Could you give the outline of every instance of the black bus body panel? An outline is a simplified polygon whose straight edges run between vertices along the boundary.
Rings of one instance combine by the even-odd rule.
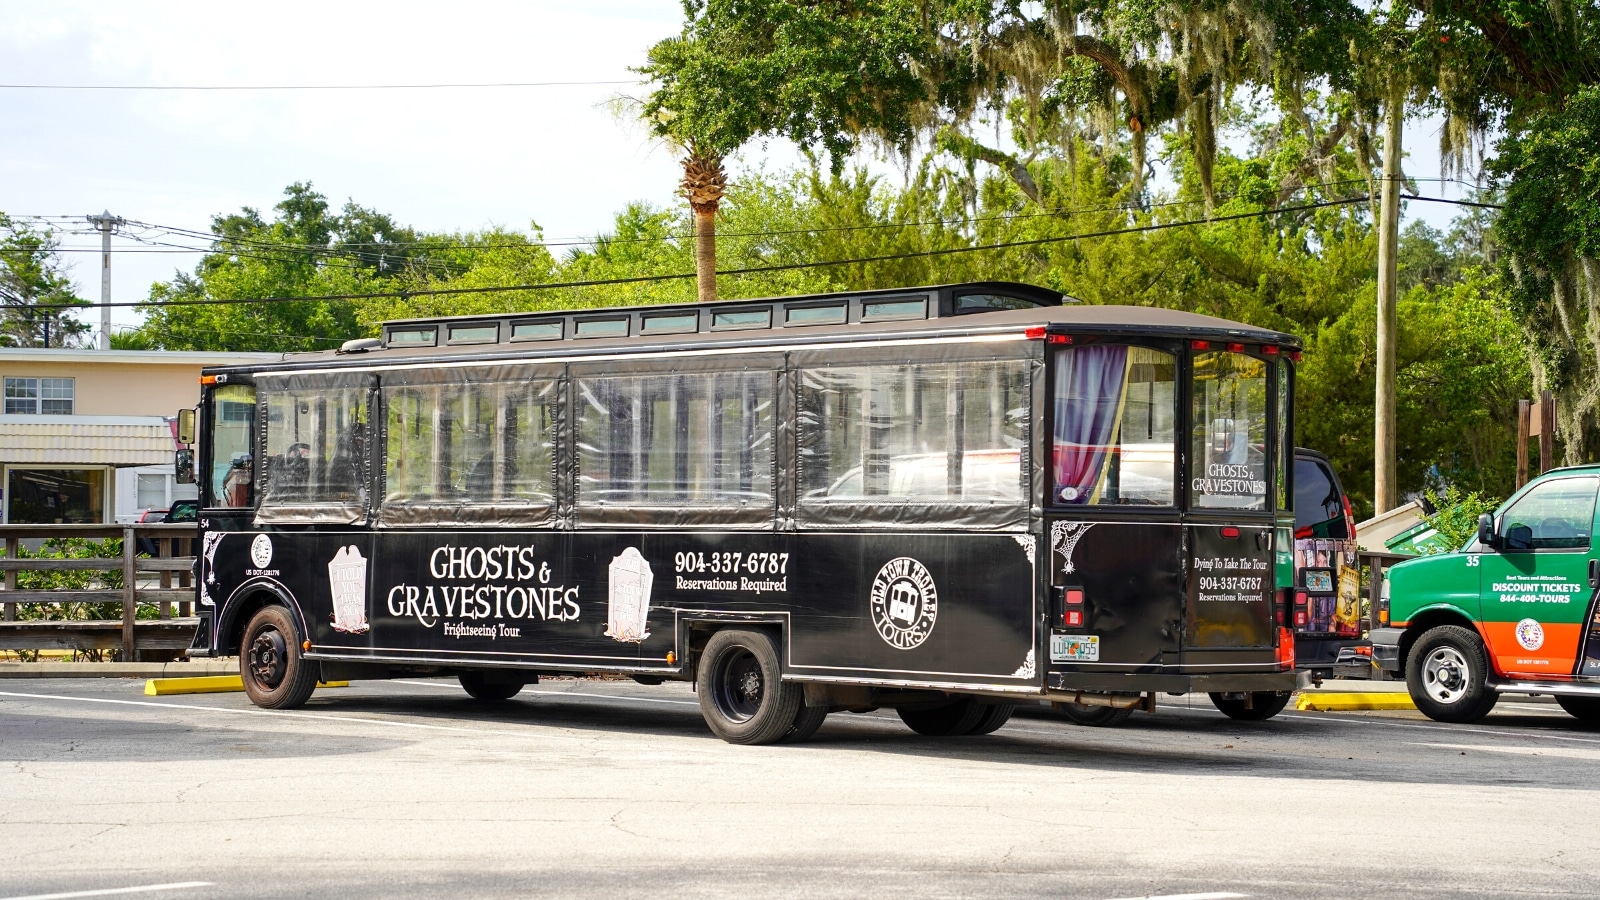
[[[348,531],[212,534],[202,575],[209,598],[220,605],[217,653],[240,617],[234,612],[260,591],[286,593],[304,617],[314,655],[436,665],[508,665],[583,671],[653,671],[680,675],[689,648],[682,645],[682,623],[703,619],[743,619],[771,623],[787,632],[786,674],[791,677],[1038,690],[1034,651],[1039,637],[1031,534],[957,534],[641,533],[523,531],[411,533]]]

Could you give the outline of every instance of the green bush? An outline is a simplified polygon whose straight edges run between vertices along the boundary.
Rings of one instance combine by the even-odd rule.
[[[1454,486],[1447,486],[1442,493],[1430,489],[1424,492],[1426,498],[1436,511],[1433,515],[1427,517],[1428,524],[1435,529],[1443,540],[1441,548],[1433,552],[1450,552],[1463,546],[1476,535],[1479,517],[1484,513],[1492,513],[1502,501],[1495,499],[1486,499],[1478,492],[1465,492]]]

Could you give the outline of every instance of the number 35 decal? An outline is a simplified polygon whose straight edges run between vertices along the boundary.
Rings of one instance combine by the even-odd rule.
[[[1478,567],[1480,564],[1480,556],[1475,554],[1470,554],[1466,557],[1466,561],[1465,563],[1466,567]]]

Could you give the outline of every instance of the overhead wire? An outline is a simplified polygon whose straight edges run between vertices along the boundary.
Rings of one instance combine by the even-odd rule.
[[[0,84],[0,89],[18,90],[93,91],[197,91],[204,92],[227,91],[289,91],[304,90],[327,91],[362,90],[398,90],[487,89],[577,86],[597,86],[635,84],[643,83],[641,79],[619,79],[615,80],[601,80],[517,82],[449,83],[338,85],[122,85],[100,84],[24,84],[16,83]]]
[[[770,265],[716,271],[717,276],[737,276],[933,257],[1034,246],[1134,233],[1149,232],[1257,218],[1371,201],[1367,194],[1268,210],[1247,212],[1195,220],[1185,220],[1059,236],[962,247],[942,248],[856,258]],[[695,272],[561,282],[452,288],[410,289],[365,293],[239,298],[205,298],[182,300],[116,302],[99,306],[157,308],[161,307],[251,304],[284,302],[383,299],[536,291],[683,280],[698,277]],[[41,303],[35,308],[54,308]]]

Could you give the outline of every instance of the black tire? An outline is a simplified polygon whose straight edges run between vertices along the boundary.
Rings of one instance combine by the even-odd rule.
[[[990,734],[998,730],[1008,722],[1016,708],[1014,704],[993,704],[981,706],[982,712],[978,724],[966,733],[973,736],[978,736]]]
[[[1290,692],[1259,691],[1250,693],[1248,708],[1245,698],[1230,698],[1222,693],[1211,692],[1209,697],[1218,710],[1231,719],[1242,721],[1265,721],[1279,714],[1286,706],[1291,696]]]
[[[474,700],[482,702],[503,702],[515,697],[526,685],[521,682],[490,682],[482,672],[467,672],[459,675],[458,679],[462,687]]]
[[[801,684],[782,682],[777,642],[768,633],[742,629],[726,629],[713,634],[699,660],[696,689],[703,717],[713,733],[732,744],[769,744],[783,740],[793,732],[798,733],[802,713],[806,710]]]
[[[1126,708],[1081,704],[1073,702],[1055,703],[1055,708],[1059,710],[1071,721],[1079,725],[1094,727],[1111,727],[1120,725],[1132,717],[1134,709],[1130,707]]]
[[[1495,706],[1499,696],[1488,686],[1490,663],[1485,645],[1477,633],[1467,628],[1452,625],[1436,627],[1424,633],[1411,649],[1406,666],[1407,690],[1420,712],[1437,721],[1453,723],[1471,723],[1483,719]]]
[[[807,707],[802,704],[794,724],[789,731],[781,740],[786,743],[798,743],[809,739],[820,729],[830,711],[827,707]]]
[[[979,725],[988,708],[969,697],[963,697],[948,703],[930,708],[924,707],[902,708],[896,710],[904,723],[914,731],[925,736],[946,737],[972,734]]]
[[[1586,723],[1600,723],[1600,697],[1572,696],[1557,695],[1555,699],[1562,709],[1580,721]]]
[[[240,645],[241,678],[248,697],[258,707],[273,709],[291,709],[303,706],[315,689],[320,673],[318,665],[302,658],[302,637],[288,609],[273,604],[260,610],[247,623]]]

